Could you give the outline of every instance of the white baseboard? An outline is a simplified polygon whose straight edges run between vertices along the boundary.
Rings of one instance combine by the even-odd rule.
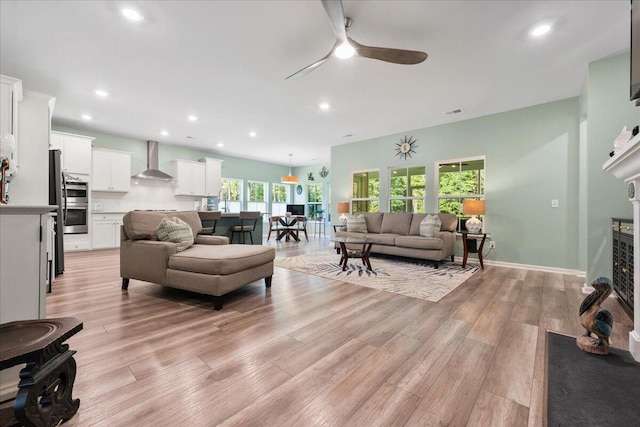
[[[636,361],[640,362],[640,335],[638,331],[632,330],[629,334],[629,351],[632,355]]]
[[[486,265],[490,265],[511,268],[523,269],[548,272],[562,274],[567,274],[574,275],[580,277],[586,277],[586,273],[583,271],[553,267],[545,266],[534,265],[514,263],[503,262],[499,261],[495,261],[483,259],[483,263]],[[468,259],[468,263],[479,264],[479,261],[476,259]],[[456,261],[462,262],[462,257],[455,257]]]

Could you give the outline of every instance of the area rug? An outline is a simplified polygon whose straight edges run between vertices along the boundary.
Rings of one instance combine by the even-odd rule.
[[[344,272],[339,264],[340,256],[334,253],[319,253],[280,259],[275,259],[275,266],[333,279],[433,302],[437,302],[461,284],[477,271],[478,267],[469,265],[465,268],[458,264],[443,262],[438,269],[431,263],[419,260],[413,261],[406,259],[394,259],[375,257],[370,257],[372,271],[367,270],[360,259],[349,260],[347,268]]]
[[[596,427],[607,426],[626,426],[639,425],[638,420],[640,397],[640,363],[634,361],[630,353],[624,349],[610,348],[609,355],[597,355],[584,352],[577,347],[576,338],[547,331],[547,401],[549,426],[592,426]]]

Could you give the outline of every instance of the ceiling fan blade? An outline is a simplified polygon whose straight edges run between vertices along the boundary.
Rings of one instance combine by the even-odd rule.
[[[292,74],[285,78],[285,80],[292,78],[296,78],[301,77],[305,75],[314,70],[328,60],[332,56],[335,46],[328,54],[319,60],[315,62]]]
[[[335,34],[337,38],[342,42],[347,40],[345,25],[345,19],[342,2],[341,0],[321,0],[326,13],[330,21]]]
[[[354,48],[359,56],[380,60],[392,63],[410,65],[420,63],[427,59],[428,55],[424,52],[389,48],[373,47],[362,45],[348,37],[348,41]]]

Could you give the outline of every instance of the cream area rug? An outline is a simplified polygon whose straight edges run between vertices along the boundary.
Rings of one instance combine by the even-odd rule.
[[[465,269],[459,264],[448,262],[441,262],[440,267],[436,269],[432,263],[420,260],[383,258],[372,256],[369,260],[374,271],[368,271],[359,259],[350,259],[346,270],[342,272],[342,268],[339,264],[340,255],[333,253],[319,253],[280,259],[275,259],[275,265],[284,268],[373,288],[433,302],[437,302],[461,284],[477,271],[479,267],[467,264]]]

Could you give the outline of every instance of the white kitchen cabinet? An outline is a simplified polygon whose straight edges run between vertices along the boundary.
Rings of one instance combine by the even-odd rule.
[[[91,191],[126,192],[130,191],[131,183],[131,154],[126,152],[101,149],[93,149],[92,154],[92,171],[91,176],[92,182]]]
[[[14,139],[15,149],[11,156],[10,161],[17,169],[18,166],[18,150],[19,146],[18,141],[18,105],[23,99],[22,84],[21,80],[6,76],[0,74],[0,135],[12,135]]]
[[[46,231],[49,212],[54,208],[51,206],[0,205],[0,282],[0,323],[23,320],[41,319],[46,317],[47,242],[48,238]],[[15,397],[21,366],[0,371],[0,402]]]
[[[210,197],[217,197],[220,191],[222,183],[221,176],[222,160],[210,158],[204,158],[199,160],[205,164],[205,196]]]
[[[95,138],[85,136],[66,133],[62,132],[52,131],[50,139],[50,149],[61,149],[62,168],[64,172],[76,174],[91,174],[91,170],[92,152],[91,143]]]
[[[68,251],[90,250],[91,244],[88,233],[83,233],[81,234],[64,234],[63,239],[65,252]]]
[[[120,228],[124,222],[122,220],[124,213],[93,213],[92,228],[92,249],[115,248],[120,246]]]
[[[197,196],[201,197],[205,197],[205,164],[197,161],[179,160],[173,161],[174,171],[174,175],[176,179],[175,195]]]

